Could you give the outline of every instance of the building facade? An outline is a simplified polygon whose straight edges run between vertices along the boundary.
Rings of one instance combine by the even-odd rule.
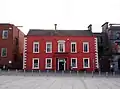
[[[58,71],[63,70],[65,71],[70,70],[81,71],[85,70],[88,71],[92,71],[98,69],[99,65],[98,64],[98,55],[97,42],[97,38],[92,34],[91,30],[52,30],[39,30],[31,29],[28,33],[24,39],[24,52],[23,65],[23,69],[28,70],[39,70],[43,71],[48,70],[56,70]]]
[[[6,68],[21,68],[22,66],[22,59],[24,40],[24,33],[19,29],[15,25],[7,23],[0,23],[0,67],[3,68],[3,67]]]
[[[110,54],[108,56],[110,69],[112,69],[116,72],[120,72],[120,24],[111,24],[107,22],[106,23],[102,25],[102,30],[104,34],[107,34],[105,35],[107,36],[103,37],[107,39],[106,43],[106,47],[108,50],[107,49],[108,52],[106,53]]]

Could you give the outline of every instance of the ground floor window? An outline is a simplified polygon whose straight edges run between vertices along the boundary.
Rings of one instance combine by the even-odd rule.
[[[39,58],[33,58],[32,68],[35,69],[39,69]]]
[[[7,48],[2,48],[1,51],[1,57],[6,57],[7,55]]]
[[[51,69],[52,67],[52,58],[46,58],[46,69]]]
[[[71,58],[71,67],[73,68],[77,68],[77,58]]]
[[[83,68],[89,68],[90,66],[89,62],[89,58],[83,58]]]

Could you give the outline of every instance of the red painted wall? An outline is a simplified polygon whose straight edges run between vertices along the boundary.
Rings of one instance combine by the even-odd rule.
[[[60,40],[65,40],[65,52],[69,52],[69,54],[66,54],[65,58],[66,57],[68,58],[67,63],[67,70],[69,70],[69,69],[71,58],[77,58],[78,62],[77,60],[78,69],[77,67],[75,70],[79,70],[83,69],[83,58],[90,58],[90,68],[86,69],[89,71],[92,71],[93,69],[93,58],[95,61],[95,48],[94,44],[95,42],[94,38],[96,37],[79,37],[75,36],[77,37],[73,36],[74,37],[70,36],[71,37],[67,36],[48,36],[50,37],[44,36],[27,36],[27,58],[26,65],[27,63],[26,69],[31,70],[32,68],[32,58],[39,58],[40,60],[39,59],[40,70],[45,70],[45,58],[52,58],[52,69],[55,70],[56,68],[56,63],[54,53],[57,52],[58,48],[57,49],[58,45],[57,41]],[[39,50],[40,48],[40,53],[36,54],[33,54],[33,42],[35,41],[39,41],[40,46]],[[46,50],[46,43],[47,41],[51,41],[52,43],[52,53],[46,53],[45,48]],[[77,53],[71,53],[71,44],[72,40],[73,42],[77,42]],[[81,42],[89,42],[89,53],[83,53],[83,43]],[[61,57],[65,55],[60,54],[59,53],[59,57],[61,55]]]

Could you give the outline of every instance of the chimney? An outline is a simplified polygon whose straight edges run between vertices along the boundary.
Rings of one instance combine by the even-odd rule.
[[[91,23],[88,27],[88,30],[91,31],[92,31],[92,25]]]
[[[108,26],[109,22],[105,22],[101,27],[102,27],[102,32],[106,32],[108,30]]]
[[[57,29],[57,24],[54,24],[55,28],[56,31]]]

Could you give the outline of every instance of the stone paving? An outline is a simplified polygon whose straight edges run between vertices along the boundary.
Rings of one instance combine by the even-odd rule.
[[[37,73],[27,73],[26,72],[25,77],[23,73],[21,74],[16,74],[12,75],[14,74],[9,75],[7,72],[5,76],[5,74],[1,74],[0,79],[0,89],[120,89],[120,79],[119,75],[118,77],[104,77],[106,76],[98,77],[93,77],[89,75],[90,76],[86,75],[86,76],[79,75],[73,74],[75,75],[65,74],[59,74],[61,73],[55,74],[50,73],[46,74],[42,73],[40,75]]]

